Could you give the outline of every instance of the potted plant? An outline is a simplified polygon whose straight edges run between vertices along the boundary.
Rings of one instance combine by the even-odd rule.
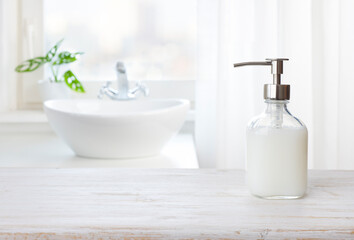
[[[59,48],[64,39],[62,39],[50,49],[46,55],[41,57],[36,57],[32,59],[27,60],[23,62],[15,68],[15,71],[20,73],[31,72],[46,64],[50,66],[51,74],[52,76],[47,80],[38,80],[39,86],[40,94],[43,101],[51,99],[62,98],[69,98],[69,89],[80,93],[84,93],[85,91],[81,83],[70,69],[61,74],[59,70],[61,66],[74,62],[78,59],[78,56],[84,54],[81,52],[71,53],[67,51],[57,53]]]

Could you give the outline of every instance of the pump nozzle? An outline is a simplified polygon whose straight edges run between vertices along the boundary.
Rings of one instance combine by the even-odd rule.
[[[250,65],[260,65],[271,66],[271,72],[273,75],[273,84],[265,84],[264,87],[264,99],[279,100],[289,100],[290,98],[290,85],[287,85],[281,84],[281,75],[283,72],[283,61],[286,61],[290,59],[282,58],[275,58],[273,59],[267,58],[266,61],[258,62],[246,62],[238,63],[234,64],[234,67],[238,67]]]

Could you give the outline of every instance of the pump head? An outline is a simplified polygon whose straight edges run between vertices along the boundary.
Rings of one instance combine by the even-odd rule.
[[[234,64],[234,67],[238,67],[250,65],[266,65],[271,66],[271,72],[273,75],[273,83],[271,84],[265,84],[264,87],[264,99],[275,100],[289,100],[290,98],[290,85],[281,84],[281,75],[283,72],[283,61],[286,61],[290,59],[282,58],[277,58],[271,59],[267,58],[266,61],[260,62],[246,62],[238,63]]]

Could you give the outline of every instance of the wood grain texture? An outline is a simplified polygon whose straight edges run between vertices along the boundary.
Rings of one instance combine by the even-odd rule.
[[[249,195],[244,179],[245,175],[243,171],[232,170],[170,169],[40,169],[0,168],[0,239],[286,239],[354,239],[354,171],[309,171],[309,189],[306,197],[298,200],[263,200]]]

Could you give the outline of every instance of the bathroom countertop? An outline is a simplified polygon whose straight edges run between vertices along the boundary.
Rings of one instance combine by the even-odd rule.
[[[12,131],[2,131],[0,135],[0,167],[57,167],[64,168],[87,167],[96,167],[145,168],[198,168],[198,163],[194,146],[193,136],[190,134],[179,134],[172,139],[163,149],[160,155],[146,158],[124,159],[97,159],[77,157],[66,144],[53,133],[48,126],[40,127],[45,129],[36,129],[36,131],[26,131],[22,128],[20,132],[10,128],[19,128],[23,125],[18,124],[14,126],[5,126]]]
[[[309,171],[309,185],[307,197],[296,200],[265,200],[250,196],[244,181],[245,171],[237,170],[186,169],[158,169],[76,168],[72,169],[16,168],[0,168],[0,239],[7,239],[170,239],[331,239],[354,239],[354,171]]]

